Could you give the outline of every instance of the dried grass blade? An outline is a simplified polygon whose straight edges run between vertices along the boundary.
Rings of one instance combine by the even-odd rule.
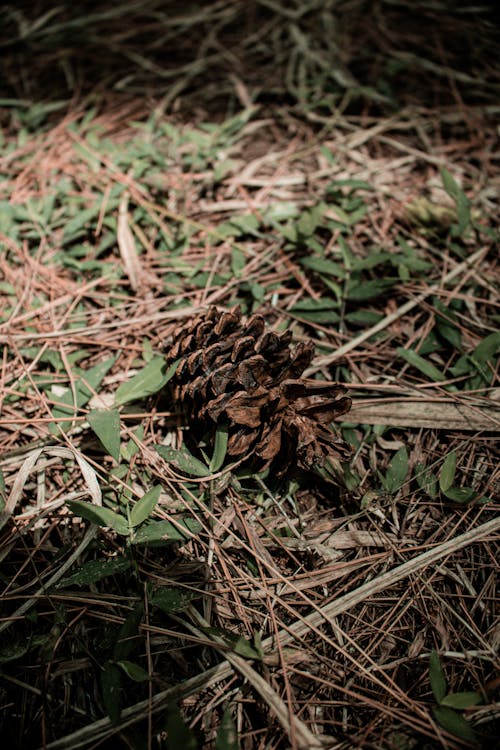
[[[24,486],[36,463],[44,448],[39,448],[29,453],[25,459],[16,477],[11,491],[4,508],[0,514],[0,529],[3,527],[11,516],[18,502],[21,497]]]
[[[124,269],[133,290],[137,291],[142,270],[133,235],[129,225],[128,202],[128,198],[125,194],[121,200],[119,208],[117,227],[117,240],[121,257],[124,265]]]
[[[349,422],[372,425],[385,425],[389,427],[408,427],[453,430],[497,430],[500,424],[500,406],[486,401],[479,403],[459,401],[438,401],[434,399],[417,399],[413,400],[407,398],[398,400],[388,399],[382,399],[368,403],[363,399],[353,399],[353,405],[347,418]],[[337,421],[345,421],[347,417],[336,417]]]

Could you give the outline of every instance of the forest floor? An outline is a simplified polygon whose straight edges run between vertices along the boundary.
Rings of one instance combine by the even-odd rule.
[[[452,12],[437,3],[372,2],[370,19],[364,2],[210,2],[189,12],[179,4],[147,0],[107,9],[86,1],[85,12],[38,2],[7,6],[3,14],[0,194],[0,726],[10,748],[345,749],[401,750],[497,747],[500,725],[497,597],[500,480],[498,434],[500,419],[498,239],[500,71],[492,56],[498,37],[487,7]],[[211,307],[262,315],[271,330],[291,332],[294,345],[313,340],[316,354],[305,376],[347,385],[353,408],[329,428],[350,446],[350,457],[311,472],[252,471],[229,457],[222,430],[201,444],[169,389],[164,357],[179,326]]]

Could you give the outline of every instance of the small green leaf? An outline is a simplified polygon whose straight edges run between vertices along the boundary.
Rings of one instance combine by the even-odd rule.
[[[263,646],[261,633],[259,631],[255,631],[253,637],[253,644],[255,649],[258,654],[260,659],[263,659],[265,655]]]
[[[150,360],[147,365],[129,380],[120,385],[116,392],[114,401],[116,406],[122,405],[126,403],[144,398],[157,392],[164,387],[174,374],[178,364],[179,360],[176,360],[164,373],[165,361],[163,357],[157,356]]]
[[[202,527],[195,519],[187,519],[180,521],[176,525],[166,520],[152,522],[142,526],[136,531],[132,539],[132,544],[142,544],[160,542],[174,543],[175,542],[185,542],[190,539],[192,534],[198,533]],[[183,534],[183,527],[187,531]]]
[[[90,426],[110,455],[118,462],[120,458],[120,416],[118,410],[114,409],[95,409],[90,411],[87,417]]]
[[[338,303],[334,299],[324,297],[318,300],[314,299],[306,299],[298,302],[290,308],[289,312],[307,321],[320,324],[324,323],[329,324],[337,322],[340,318],[337,311],[339,307]]]
[[[173,464],[179,470],[192,476],[201,477],[205,477],[210,475],[210,469],[203,462],[191,455],[187,448],[176,449],[166,446],[156,445],[155,449],[159,454],[163,458],[168,462]]]
[[[436,498],[438,494],[438,478],[432,471],[423,464],[417,463],[415,466],[415,478],[420,488],[431,498]]]
[[[387,293],[390,288],[400,281],[396,278],[386,278],[374,279],[367,281],[362,281],[358,279],[351,278],[347,289],[346,296],[349,301],[365,301],[379,297]]]
[[[245,234],[258,235],[257,229],[258,231],[260,224],[258,217],[253,214],[246,214],[238,216],[234,216],[229,220],[229,224],[233,225],[238,230],[240,235]]]
[[[243,252],[237,247],[233,247],[231,253],[231,268],[233,275],[237,278],[241,278],[242,272],[246,265],[246,258]]]
[[[1,644],[0,651],[0,664],[4,664],[22,657],[29,651],[30,643],[26,639],[23,643],[15,642],[6,642]]]
[[[471,725],[463,718],[463,716],[452,709],[444,706],[439,706],[432,709],[433,715],[442,728],[460,738],[468,742],[473,742],[477,739]]]
[[[465,691],[463,692],[447,694],[441,701],[441,706],[445,706],[456,709],[462,710],[482,703],[482,696],[476,691]]]
[[[87,231],[86,227],[91,220],[96,220],[100,210],[100,206],[97,202],[89,208],[85,209],[79,209],[76,213],[75,217],[66,222],[64,226],[64,233],[63,238],[64,242],[75,239],[83,234]]]
[[[382,319],[383,315],[379,313],[368,310],[358,310],[347,313],[344,317],[347,321],[356,325],[366,326],[370,326],[376,324]]]
[[[311,237],[315,231],[324,221],[324,215],[327,208],[326,204],[321,202],[310,209],[302,212],[299,217],[297,223],[297,229],[302,238]]]
[[[140,624],[144,614],[144,608],[141,602],[135,606],[135,607],[128,615],[126,619],[119,629],[117,635],[113,651],[113,657],[115,661],[127,659],[137,644],[137,636]]]
[[[150,604],[156,606],[167,614],[175,613],[185,610],[197,595],[196,593],[186,589],[171,587],[162,587],[151,592],[149,598]]]
[[[107,373],[114,363],[116,358],[112,357],[85,371],[75,367],[73,374],[79,375],[74,383],[73,388],[69,388],[62,396],[56,398],[57,403],[52,408],[52,414],[54,418],[58,418],[71,416],[77,412],[79,408],[85,406],[95,391],[97,391],[102,381]],[[56,432],[55,426],[51,425],[51,431]],[[69,420],[65,428],[69,428]]]
[[[443,381],[446,379],[443,373],[431,363],[416,353],[415,351],[398,347],[397,350],[398,355],[407,361],[412,366],[419,370],[433,381],[438,382]]]
[[[351,491],[358,487],[362,478],[356,473],[352,471],[348,463],[344,462],[342,465],[343,476],[343,480],[347,489]],[[343,433],[345,435],[346,431],[345,429]]]
[[[176,704],[172,701],[167,707],[166,729],[168,737],[168,750],[197,750],[198,744],[196,737],[185,722]]]
[[[460,350],[462,346],[462,339],[461,332],[458,326],[458,321],[454,311],[449,307],[445,306],[439,299],[435,298],[432,303],[436,313],[436,328],[440,337],[450,343],[454,349]]]
[[[145,682],[149,680],[149,676],[146,670],[145,670],[140,666],[130,661],[126,660],[121,660],[116,662],[116,665],[121,668],[126,675],[135,682]]]
[[[395,454],[390,463],[383,483],[386,491],[390,493],[396,492],[403,484],[407,475],[409,463],[408,460],[408,454],[406,447],[402,446]]]
[[[465,504],[466,503],[477,497],[477,493],[472,488],[462,487],[454,487],[452,486],[445,490],[443,490],[443,494],[449,499],[457,503]]]
[[[104,666],[101,676],[101,687],[104,706],[111,721],[114,725],[118,722],[120,715],[120,709],[123,675],[122,671],[112,661],[107,661]]]
[[[439,657],[436,651],[433,649],[430,654],[429,667],[429,677],[432,691],[437,702],[440,703],[446,694],[446,679],[440,663]]]
[[[226,455],[228,440],[228,430],[226,425],[220,425],[217,429],[215,437],[214,449],[209,468],[210,472],[213,473],[217,472],[223,465]]]
[[[158,501],[161,493],[161,485],[155,485],[136,502],[130,513],[130,522],[133,527],[138,526],[146,520],[150,516]]]
[[[87,585],[98,581],[126,570],[131,567],[131,562],[123,557],[119,558],[92,560],[85,563],[72,574],[62,579],[57,583],[56,588],[66,587],[76,585]]]
[[[460,236],[470,223],[470,202],[450,172],[443,167],[441,170],[441,176],[444,189],[455,202],[458,219],[458,232]]]
[[[439,483],[440,489],[444,494],[451,488],[455,476],[457,459],[455,451],[451,451],[446,457],[443,463],[439,476]]]
[[[75,500],[68,500],[66,503],[70,510],[76,515],[100,526],[105,527],[110,527],[119,534],[125,536],[129,534],[129,529],[127,521],[123,516],[119,515],[110,509],[83,501]]]
[[[339,264],[331,260],[312,256],[312,257],[301,258],[300,262],[302,266],[322,274],[329,275],[339,279],[345,279],[347,274],[345,268]]]
[[[253,646],[251,642],[244,637],[223,628],[215,627],[204,627],[203,631],[210,635],[216,636],[224,642],[224,644],[236,653],[248,659],[261,659],[262,655],[261,651]]]
[[[497,331],[488,335],[478,344],[473,353],[473,359],[482,365],[486,365],[487,362],[495,357],[500,348],[500,332]]]
[[[261,655],[257,649],[246,639],[242,635],[232,644],[232,648],[235,653],[249,659],[260,659]]]
[[[239,750],[240,747],[235,723],[230,710],[227,706],[224,711],[219,729],[218,729],[215,741],[215,750]]]
[[[270,223],[287,220],[296,217],[299,213],[299,209],[296,203],[289,201],[280,201],[270,205],[265,212],[265,220]]]

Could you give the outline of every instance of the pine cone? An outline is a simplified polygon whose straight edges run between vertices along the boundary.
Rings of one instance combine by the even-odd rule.
[[[227,453],[234,460],[240,460],[260,471],[273,464],[276,475],[282,475],[293,465],[308,470],[324,463],[326,458],[342,458],[349,453],[346,445],[325,426],[338,416],[348,411],[351,405],[350,399],[342,396],[346,391],[345,386],[300,377],[313,358],[314,344],[310,340],[290,349],[291,331],[279,334],[267,329],[262,315],[254,315],[245,322],[238,307],[230,312],[221,312],[213,307],[174,331],[172,344],[165,348],[167,367],[179,359],[179,363],[169,384],[174,401],[182,406],[190,421],[191,429],[197,437],[208,432],[214,434],[217,425],[226,424],[228,431]]]

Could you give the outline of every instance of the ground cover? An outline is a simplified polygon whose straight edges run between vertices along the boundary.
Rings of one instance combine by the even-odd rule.
[[[7,10],[0,166],[0,340],[2,351],[0,406],[0,670],[0,723],[11,747],[390,748],[493,747],[498,733],[498,629],[496,594],[498,546],[499,301],[498,294],[498,73],[490,57],[494,37],[490,8],[457,10],[430,3],[411,13],[405,3],[377,3],[370,21],[366,3],[210,3],[198,10],[151,2],[101,11],[89,2],[85,14],[38,4]],[[255,471],[230,459],[222,428],[205,440],[195,439],[180,398],[172,399],[164,358],[175,330],[210,306],[262,315],[271,330],[292,332],[294,345],[313,340],[316,354],[305,376],[348,385],[353,405],[331,428],[351,447],[351,456],[310,472]],[[416,19],[433,24],[434,38],[416,32]],[[165,59],[160,44],[176,49]]]

